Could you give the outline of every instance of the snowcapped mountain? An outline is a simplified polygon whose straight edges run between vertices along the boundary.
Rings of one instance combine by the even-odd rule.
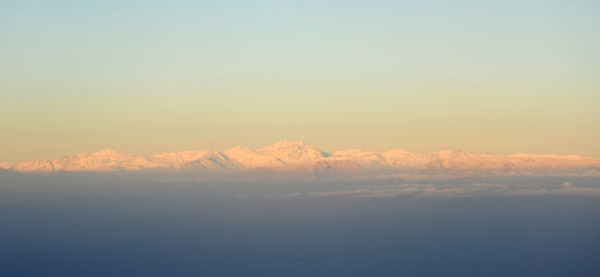
[[[224,173],[249,172],[274,173],[289,172],[304,173],[316,175],[372,175],[381,172],[388,173],[410,171],[539,171],[588,170],[600,171],[600,159],[582,157],[575,155],[563,156],[547,154],[542,155],[521,153],[507,156],[503,155],[479,154],[447,149],[423,153],[416,153],[398,149],[381,153],[377,152],[354,149],[325,153],[301,141],[284,141],[286,140],[254,150],[239,146],[221,151],[186,151],[145,155],[130,154],[107,149],[92,153],[80,153],[66,156],[56,160],[44,160],[10,163],[0,163],[0,171],[33,172],[58,172],[62,171],[77,172],[100,172],[156,170],[192,170]]]
[[[284,140],[271,145],[266,146],[256,150],[256,152],[266,156],[274,157],[286,164],[294,164],[309,163],[321,160],[329,155],[318,150],[312,146],[306,144],[302,141],[296,141],[292,142]]]

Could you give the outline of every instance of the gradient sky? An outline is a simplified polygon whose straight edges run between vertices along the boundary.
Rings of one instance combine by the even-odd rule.
[[[60,157],[75,152],[93,152],[105,147],[128,152],[145,153],[200,149],[222,149],[237,145],[257,147],[283,139],[302,140],[326,151],[354,148],[381,150],[399,148],[422,152],[443,148],[502,154],[522,152],[572,154],[600,157],[600,1],[173,1],[6,1],[0,1],[0,162]]]

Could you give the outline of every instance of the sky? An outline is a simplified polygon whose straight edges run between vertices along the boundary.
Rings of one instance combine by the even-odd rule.
[[[0,162],[56,158],[71,153],[96,151],[108,147],[124,152],[149,153],[199,149],[225,149],[239,144],[253,148],[285,139],[302,140],[327,152],[354,147],[381,151],[398,148],[422,152],[445,148],[502,154],[522,152],[568,154],[600,157],[600,36],[600,2],[594,1],[167,1],[0,1]]]

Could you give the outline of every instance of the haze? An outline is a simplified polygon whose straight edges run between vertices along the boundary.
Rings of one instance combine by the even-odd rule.
[[[397,148],[423,152],[446,148],[498,154],[527,153],[575,154],[599,158],[600,80],[599,1],[425,1],[413,2],[391,1],[251,1],[167,1],[1,1],[0,11],[0,161],[19,161],[57,158],[68,153],[89,152],[108,147],[134,153],[172,152],[193,149],[225,149],[239,144],[255,148],[283,139],[302,139],[329,152],[350,148],[382,151]]]

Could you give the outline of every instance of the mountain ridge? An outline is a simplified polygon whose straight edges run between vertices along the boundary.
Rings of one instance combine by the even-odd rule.
[[[194,150],[144,155],[121,152],[106,148],[96,152],[88,153],[84,152],[66,156],[53,160],[41,160],[21,162],[1,162],[0,167],[4,172],[11,171],[28,173],[47,172],[108,172],[119,171],[124,172],[148,170],[195,170],[206,172],[234,173],[239,172],[309,172],[316,175],[362,175],[377,172],[420,171],[491,171],[514,170],[558,170],[589,169],[600,170],[600,159],[572,155],[536,154],[519,153],[510,155],[496,155],[485,153],[480,154],[450,149],[444,149],[423,153],[412,152],[401,149],[395,149],[383,152],[355,149],[342,150],[331,153],[324,152],[301,141],[290,141],[284,140],[256,149],[251,149],[241,146],[237,146],[224,150]]]

